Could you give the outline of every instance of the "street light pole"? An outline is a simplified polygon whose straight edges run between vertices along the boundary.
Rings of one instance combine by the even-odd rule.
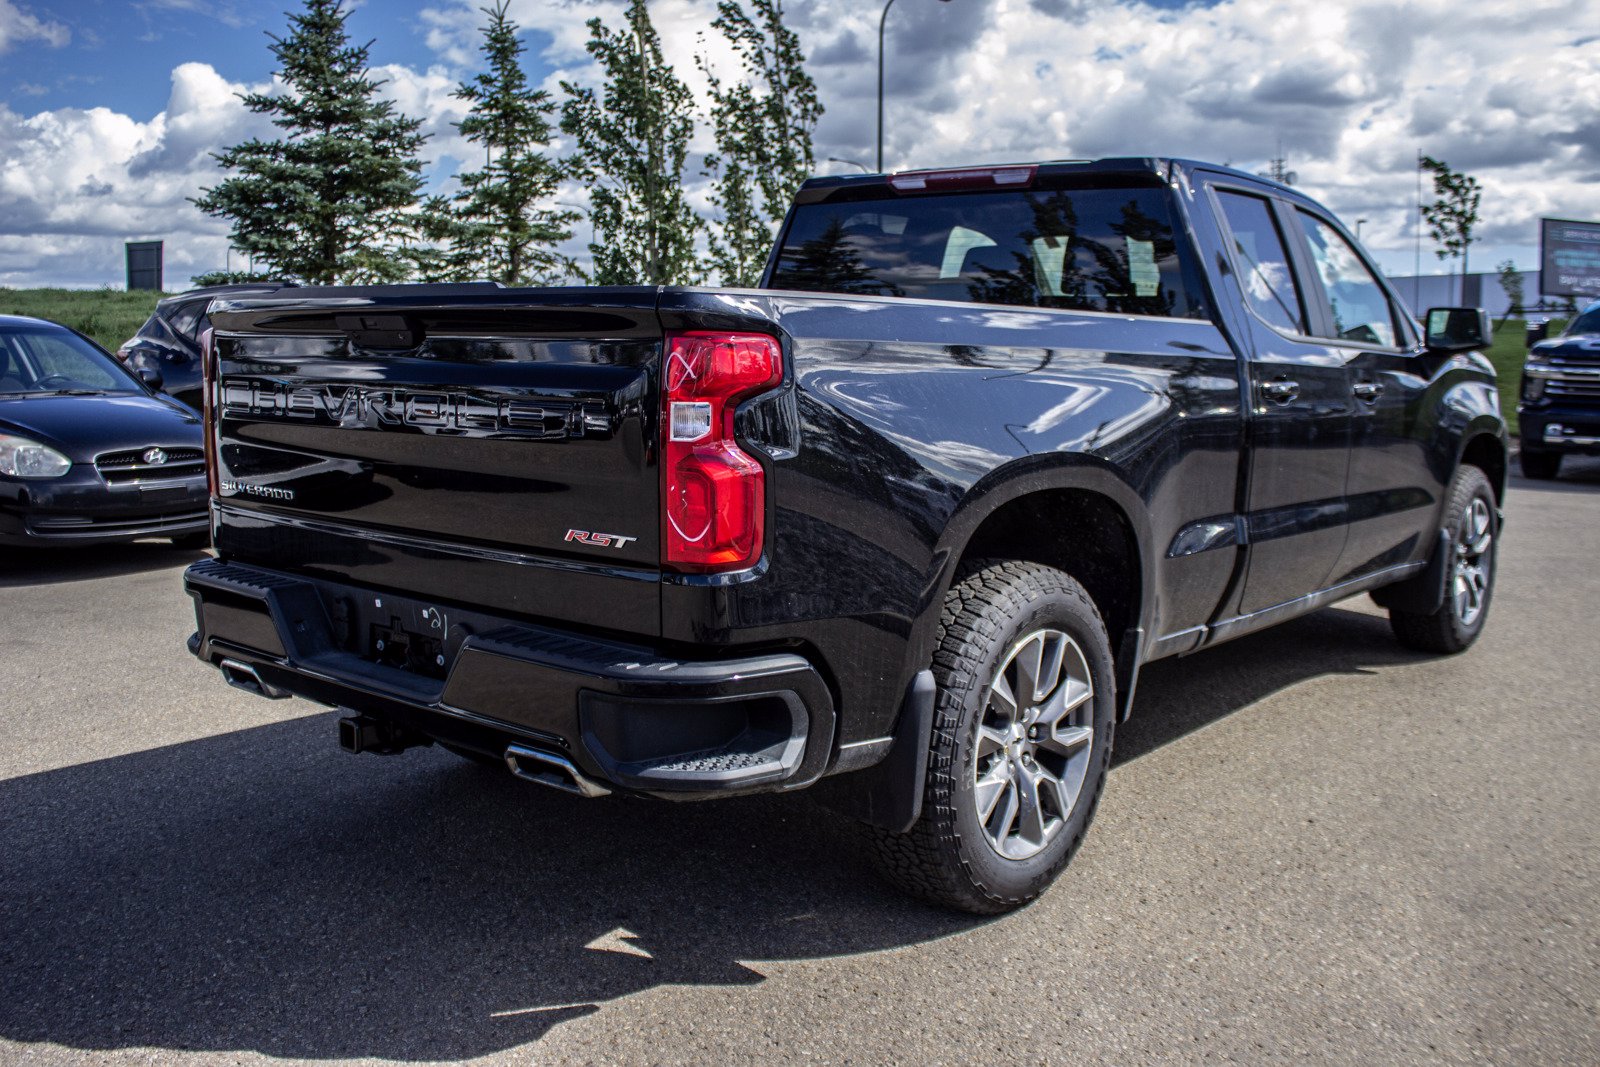
[[[1361,229],[1363,225],[1368,219],[1362,218],[1357,218],[1355,224],[1355,236],[1358,242],[1361,240]]]
[[[884,40],[887,15],[895,0],[887,0],[880,16],[878,60],[878,103],[877,146],[877,168],[880,173],[884,171]],[[947,3],[952,0],[940,0]]]
[[[880,18],[878,59],[877,170],[882,174],[884,167],[883,149],[884,139],[884,40],[886,17],[895,0],[887,0]]]

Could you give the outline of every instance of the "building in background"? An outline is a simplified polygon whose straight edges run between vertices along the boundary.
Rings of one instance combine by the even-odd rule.
[[[1411,276],[1390,276],[1390,281],[1399,295],[1419,318],[1431,307],[1450,307],[1459,306],[1482,307],[1495,319],[1504,318],[1510,309],[1510,301],[1500,283],[1499,274],[1490,272],[1467,274],[1464,281],[1460,274]],[[1523,283],[1524,303],[1529,312],[1542,308],[1555,313],[1566,307],[1565,299],[1540,297],[1540,271],[1518,271]],[[1579,298],[1580,307],[1584,302],[1583,298]]]

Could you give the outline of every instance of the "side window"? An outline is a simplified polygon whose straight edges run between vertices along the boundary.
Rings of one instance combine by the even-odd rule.
[[[1397,346],[1394,313],[1388,298],[1374,276],[1343,236],[1321,219],[1297,209],[1297,216],[1304,232],[1331,311],[1332,328],[1329,336],[1342,340],[1393,347]]]
[[[200,300],[186,303],[178,306],[169,317],[170,326],[175,333],[188,340],[194,342],[203,326],[202,315],[208,306],[209,300]]]
[[[1269,324],[1292,333],[1306,334],[1304,305],[1289,262],[1283,238],[1266,200],[1260,197],[1217,189],[1217,195],[1230,232],[1229,243],[1238,277],[1252,310]]]

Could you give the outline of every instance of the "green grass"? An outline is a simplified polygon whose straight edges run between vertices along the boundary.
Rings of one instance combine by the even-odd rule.
[[[170,294],[145,291],[130,292],[106,288],[97,290],[0,288],[0,314],[15,314],[39,317],[65,325],[88,336],[112,352],[132,336],[150,315],[159,299]]]

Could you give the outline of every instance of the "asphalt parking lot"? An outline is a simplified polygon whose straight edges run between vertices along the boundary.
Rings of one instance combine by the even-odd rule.
[[[193,621],[178,573],[195,556],[152,544],[78,553],[6,554],[0,575],[0,1061],[49,1063],[298,1060],[484,1060],[546,1063],[1263,1061],[1600,1063],[1600,622],[1600,462],[1587,461],[1555,483],[1513,482],[1497,592],[1486,636],[1465,656],[1434,660],[1402,651],[1364,597],[1211,652],[1147,669],[1095,827],[1077,860],[1045,899],[1014,916],[982,922],[905,902],[873,878],[850,831],[801,796],[689,805],[571,799],[426,749],[387,759],[340,752],[332,715],[300,701],[266,702],[234,691],[183,651]]]

